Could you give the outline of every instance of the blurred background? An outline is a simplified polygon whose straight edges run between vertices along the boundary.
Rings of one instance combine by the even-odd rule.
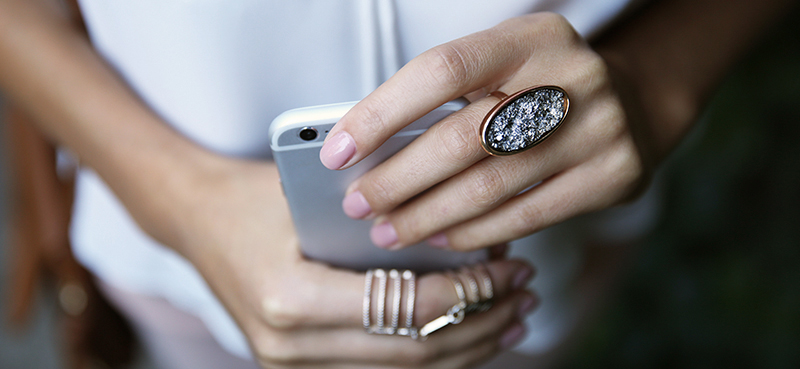
[[[721,87],[690,138],[665,166],[665,211],[659,226],[641,247],[633,267],[612,302],[569,361],[567,368],[800,368],[800,14],[795,11],[753,50]]]
[[[60,356],[58,340],[55,334],[56,317],[58,313],[53,296],[42,295],[37,297],[37,308],[31,315],[30,323],[25,330],[11,329],[8,323],[8,301],[11,269],[8,264],[11,257],[8,245],[9,237],[9,208],[11,201],[8,191],[9,181],[6,140],[6,129],[0,129],[0,303],[0,368],[4,369],[29,368],[61,368],[59,364]],[[3,101],[0,99],[0,119],[3,119]],[[1,123],[0,128],[5,128]]]
[[[640,248],[633,266],[612,301],[590,328],[578,348],[566,361],[565,368],[718,368],[800,368],[800,14],[794,12],[752,51],[719,90],[690,139],[673,155],[663,169],[665,176],[665,211],[657,229]],[[6,322],[8,283],[8,172],[4,146],[0,151],[0,359],[0,368],[61,368],[56,319],[59,312],[53,296],[38,295],[36,310],[27,331],[10,330]],[[139,359],[136,368],[149,368],[147,362]]]

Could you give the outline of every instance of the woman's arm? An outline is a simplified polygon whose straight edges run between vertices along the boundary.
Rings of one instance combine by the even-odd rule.
[[[160,241],[175,248],[182,244],[174,230],[180,228],[169,215],[168,205],[180,200],[169,195],[182,193],[177,189],[191,182],[188,163],[200,166],[211,157],[166,126],[151,110],[146,107],[91,47],[85,35],[78,30],[55,1],[2,0],[0,4],[0,85],[13,101],[27,110],[37,122],[40,129],[54,141],[71,149],[80,157],[82,162],[98,171],[146,231]]]
[[[641,116],[654,140],[651,148],[655,162],[660,162],[680,141],[691,128],[711,95],[723,79],[740,58],[795,3],[788,0],[749,1],[745,0],[672,0],[653,2],[625,21],[605,33],[592,46],[606,61],[626,93],[636,97],[640,105]]]
[[[468,94],[486,95],[429,130],[407,148],[353,183],[343,203],[344,211],[355,218],[377,218],[372,239],[379,247],[399,249],[426,239],[433,245],[461,250],[471,250],[519,238],[578,215],[611,207],[634,198],[648,181],[653,169],[690,129],[706,99],[736,59],[791,2],[785,1],[664,0],[655,2],[598,41],[597,52],[580,37],[562,16],[540,12],[509,20],[493,28],[435,47],[411,61],[389,80],[358,104],[332,129],[321,153],[321,161],[331,169],[348,168],[362,159],[401,128],[446,101]],[[504,157],[490,157],[481,149],[478,131],[482,119],[499,99],[485,94],[498,90],[508,95],[525,88],[540,85],[559,85],[570,94],[570,112],[562,128],[541,144],[526,152]]]

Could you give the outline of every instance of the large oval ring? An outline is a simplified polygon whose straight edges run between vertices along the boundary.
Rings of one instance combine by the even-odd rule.
[[[502,99],[492,108],[482,121],[480,128],[482,146],[487,153],[496,156],[504,156],[511,155],[525,151],[540,143],[551,135],[559,128],[565,119],[569,110],[569,97],[565,90],[557,86],[537,86],[521,90],[508,96],[498,91],[491,94]]]

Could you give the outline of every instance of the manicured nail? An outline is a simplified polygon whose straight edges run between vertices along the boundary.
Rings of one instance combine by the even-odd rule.
[[[369,204],[364,196],[359,191],[355,191],[346,196],[343,200],[342,205],[345,214],[354,219],[360,219],[365,217],[370,214],[372,210]]]
[[[523,320],[529,313],[533,311],[537,304],[537,299],[533,296],[526,296],[522,301],[519,306],[518,313],[518,317]]]
[[[398,238],[395,230],[391,223],[387,222],[383,222],[375,226],[373,226],[370,232],[370,236],[373,243],[380,248],[389,249],[398,242]]]
[[[533,274],[533,270],[528,267],[524,267],[519,271],[518,271],[513,280],[512,284],[512,288],[515,290],[523,288],[526,286]]]
[[[440,232],[428,238],[426,242],[430,245],[436,248],[444,249],[448,247],[449,246],[449,242],[446,235],[442,232]]]
[[[355,155],[356,151],[355,141],[349,133],[343,131],[338,133],[325,142],[320,152],[320,159],[323,165],[329,169],[336,170],[342,167]]]
[[[525,329],[520,323],[516,323],[510,328],[501,336],[499,345],[500,345],[501,350],[507,350],[513,347],[517,344],[524,338],[525,334]]]

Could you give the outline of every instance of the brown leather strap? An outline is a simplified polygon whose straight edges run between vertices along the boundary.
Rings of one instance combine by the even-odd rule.
[[[10,299],[11,303],[10,316],[12,323],[20,324],[24,322],[33,301],[37,283],[46,269],[51,269],[70,257],[67,239],[67,231],[72,194],[72,183],[58,180],[55,170],[55,149],[45,141],[33,127],[27,116],[17,108],[9,106],[6,118],[8,130],[7,137],[11,149],[10,156],[11,171],[12,215],[11,238],[14,261],[11,265],[15,283],[10,290],[12,295]]]

